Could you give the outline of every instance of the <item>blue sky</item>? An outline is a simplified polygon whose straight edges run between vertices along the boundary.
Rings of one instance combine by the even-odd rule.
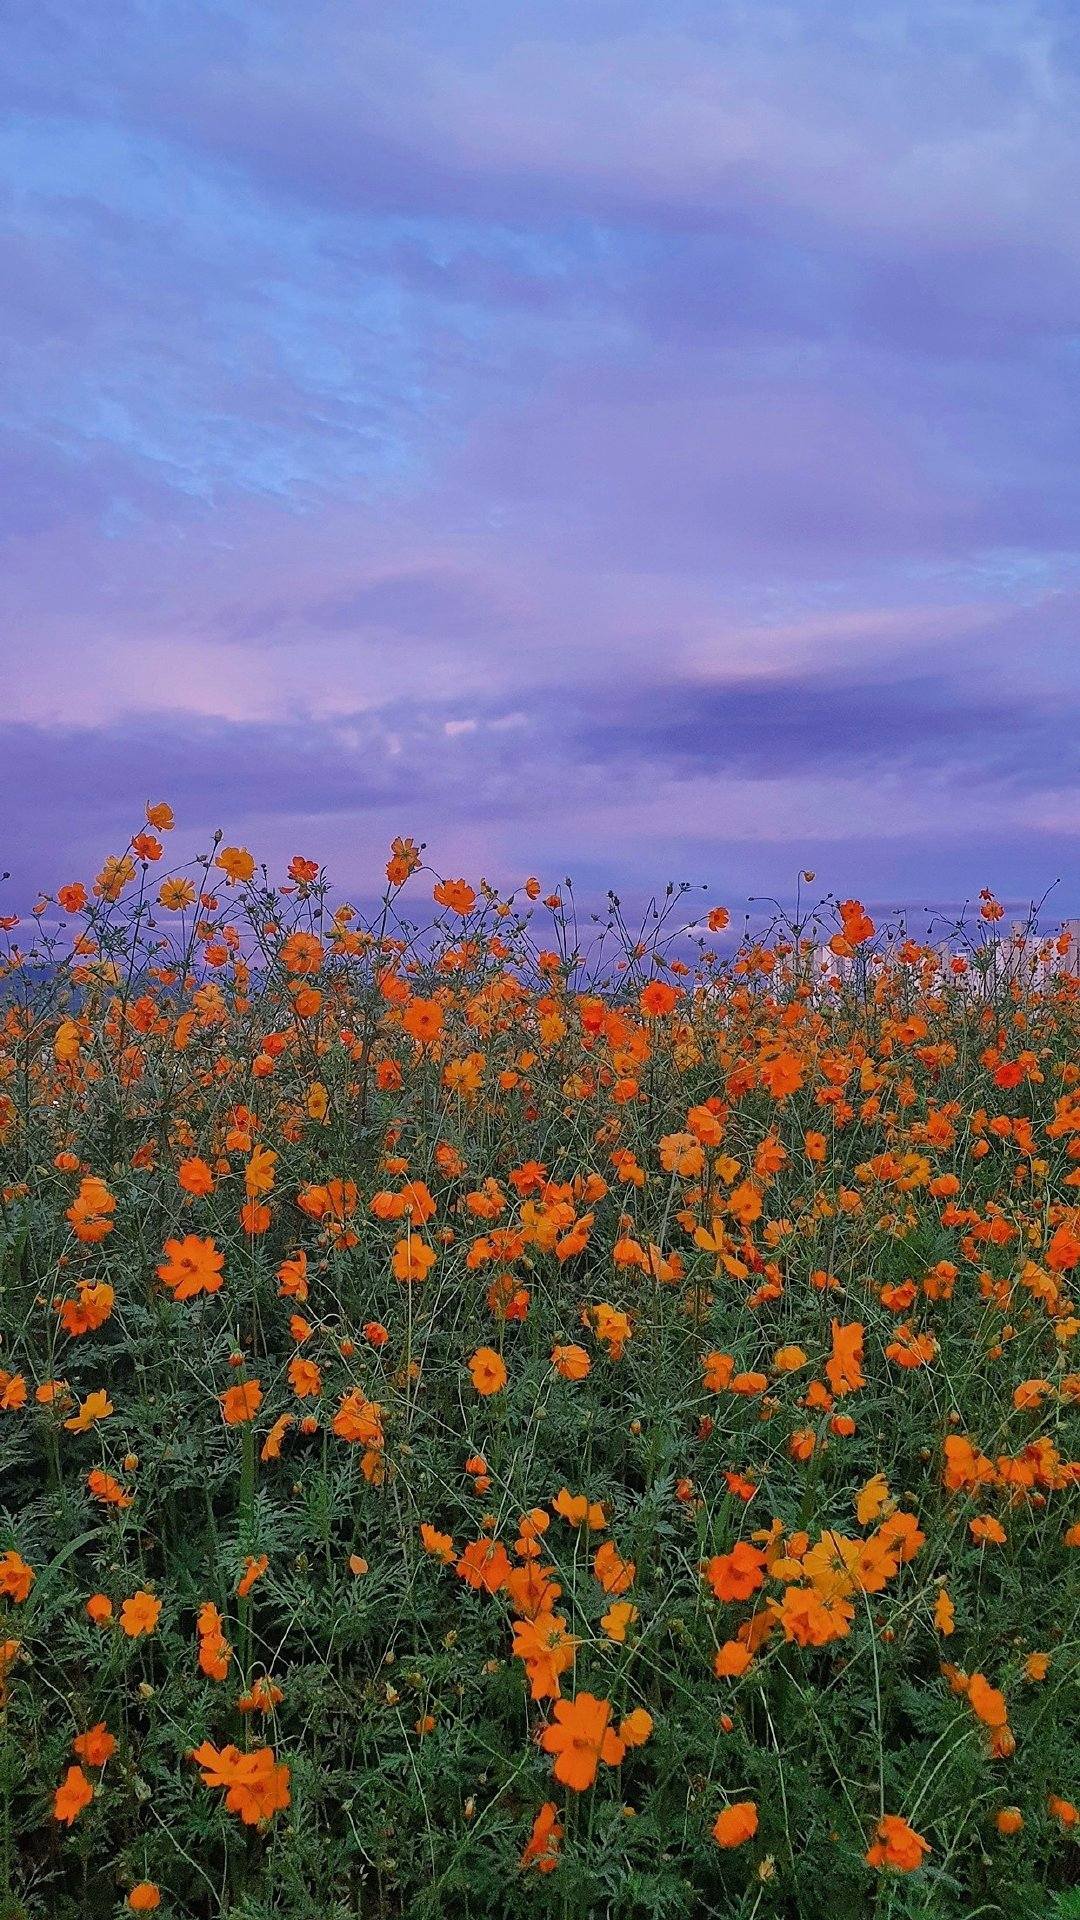
[[[442,869],[509,880],[529,871],[617,888],[707,878],[722,898],[789,890],[799,866],[872,901],[954,902],[987,883],[1019,902],[1061,877],[1060,909],[1080,911],[1077,626],[1080,27],[1073,7],[982,0],[705,5],[640,0],[388,6],[17,0],[6,16],[0,168],[3,243],[0,636],[7,668],[0,726],[0,858],[18,891],[77,877],[128,837],[146,798],[170,798],[193,850],[219,825],[269,859],[322,856],[345,888],[362,892],[396,831],[425,839]]]

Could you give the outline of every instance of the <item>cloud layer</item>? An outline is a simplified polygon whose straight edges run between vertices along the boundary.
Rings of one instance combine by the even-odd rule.
[[[19,890],[58,883],[125,835],[148,796],[171,798],[195,843],[219,824],[274,859],[316,852],[358,891],[394,830],[424,836],[444,865],[508,877],[535,866],[632,888],[692,869],[724,889],[782,888],[809,861],[844,890],[953,899],[987,880],[1022,899],[1062,874],[1062,908],[1080,910],[1075,736],[1080,696],[1076,339],[1080,309],[1080,41],[1060,0],[722,4],[544,0],[526,12],[476,0],[454,7],[267,4],[53,0],[15,8],[2,49],[11,114],[0,142],[5,298],[0,316],[8,485],[0,509],[5,706],[0,731],[1,860]]]

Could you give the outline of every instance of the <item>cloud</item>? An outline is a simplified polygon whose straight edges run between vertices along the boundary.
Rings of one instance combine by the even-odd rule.
[[[966,780],[947,759],[933,767],[910,740],[888,753],[889,736],[859,745],[859,730],[870,716],[864,693],[849,689],[840,724],[814,748],[825,703],[804,705],[799,736],[765,707],[763,690],[731,690],[694,733],[687,720],[702,691],[688,688],[685,709],[666,716],[680,738],[662,728],[642,745],[641,717],[625,710],[610,727],[589,727],[583,711],[532,717],[397,709],[325,723],[229,723],[133,714],[102,728],[0,727],[0,868],[12,871],[3,903],[26,908],[38,887],[91,876],[140,823],[144,800],[169,798],[179,817],[166,857],[183,863],[209,848],[215,828],[254,851],[279,878],[294,852],[323,860],[337,887],[364,900],[376,894],[389,840],[400,831],[427,841],[436,868],[514,885],[532,870],[555,883],[572,874],[581,912],[599,909],[607,886],[640,905],[669,878],[709,884],[709,898],[738,907],[751,895],[789,896],[799,868],[815,868],[821,885],[882,904],[947,905],[990,883],[1010,902],[1039,895],[1061,875],[1053,912],[1076,911],[1075,848],[1079,825],[1072,790],[1035,792],[1017,807],[1006,792]],[[802,683],[780,688],[783,701],[808,699]],[[734,745],[728,726],[735,718],[745,733]]]
[[[888,0],[870,14],[855,1],[794,9],[771,0],[663,9],[650,0],[576,6],[549,0],[522,15],[488,3],[437,12],[418,0],[397,7],[392,27],[338,0],[313,8],[279,4],[226,57],[180,58],[141,76],[147,112],[210,152],[241,160],[275,187],[336,204],[533,221],[569,208],[585,218],[722,227],[746,208],[874,233],[1061,234],[1069,219],[1060,202],[1077,155],[1076,72],[1066,7],[1023,0],[990,14],[974,0],[934,11],[921,0]]]
[[[299,631],[332,634],[371,631],[416,638],[436,631],[448,641],[477,638],[507,623],[513,612],[473,576],[433,567],[418,567],[405,571],[392,571],[342,589],[321,599],[301,601],[290,607],[284,604],[236,608],[224,616],[222,627],[241,640],[271,639],[277,633]]]
[[[667,682],[612,694],[594,704],[574,732],[583,755],[608,762],[635,760],[685,775],[714,770],[774,783],[810,772],[849,779],[882,769],[915,768],[946,782],[969,777],[972,763],[980,765],[1006,730],[1020,728],[1030,744],[1039,725],[1033,716],[1018,716],[1006,699],[962,692],[943,672],[846,680],[835,675],[771,676],[755,680]]]
[[[2,50],[11,115],[0,148],[8,294],[0,320],[8,485],[0,509],[6,676],[0,795],[22,870],[40,877],[60,845],[91,859],[90,832],[113,835],[162,787],[201,832],[225,815],[272,838],[311,828],[333,840],[351,877],[385,831],[439,825],[462,856],[517,858],[511,845],[646,872],[730,834],[769,864],[800,838],[856,847],[872,822],[884,873],[914,872],[900,841],[941,875],[978,814],[1008,846],[1067,843],[1079,692],[1075,345],[1080,270],[1072,180],[1080,152],[1077,49],[1064,0],[806,4],[542,0],[525,12],[484,0],[444,8],[403,0],[390,22],[350,2],[16,4]]]

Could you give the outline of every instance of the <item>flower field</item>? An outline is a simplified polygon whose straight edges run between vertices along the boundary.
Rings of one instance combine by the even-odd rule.
[[[988,893],[944,952],[844,901],[797,908],[745,937],[679,887],[630,925],[618,902],[579,920],[572,892],[440,877],[410,840],[395,841],[375,911],[344,905],[309,858],[272,877],[235,845],[174,865],[169,807],[155,805],[123,854],[6,921],[0,1014],[0,1917],[75,1920],[151,1911],[199,1920],[478,1920],[535,1915],[799,1920],[1080,1914],[1080,990],[1068,936],[1013,938]]]

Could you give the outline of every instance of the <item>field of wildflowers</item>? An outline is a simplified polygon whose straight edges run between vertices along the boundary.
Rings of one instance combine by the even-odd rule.
[[[164,803],[92,883],[64,885],[6,932],[0,1017],[0,1909],[5,1920],[90,1920],[132,1912],[238,1920],[608,1915],[798,1920],[1080,1914],[1080,1311],[1080,987],[1067,937],[1011,939],[988,893],[948,955],[829,899],[742,939],[675,887],[633,927],[618,904],[581,927],[571,894],[527,881],[512,897],[433,872],[411,840],[395,841],[375,915],[335,903],[316,861],[295,857],[281,885],[221,839],[186,868],[165,859],[172,814]]]

